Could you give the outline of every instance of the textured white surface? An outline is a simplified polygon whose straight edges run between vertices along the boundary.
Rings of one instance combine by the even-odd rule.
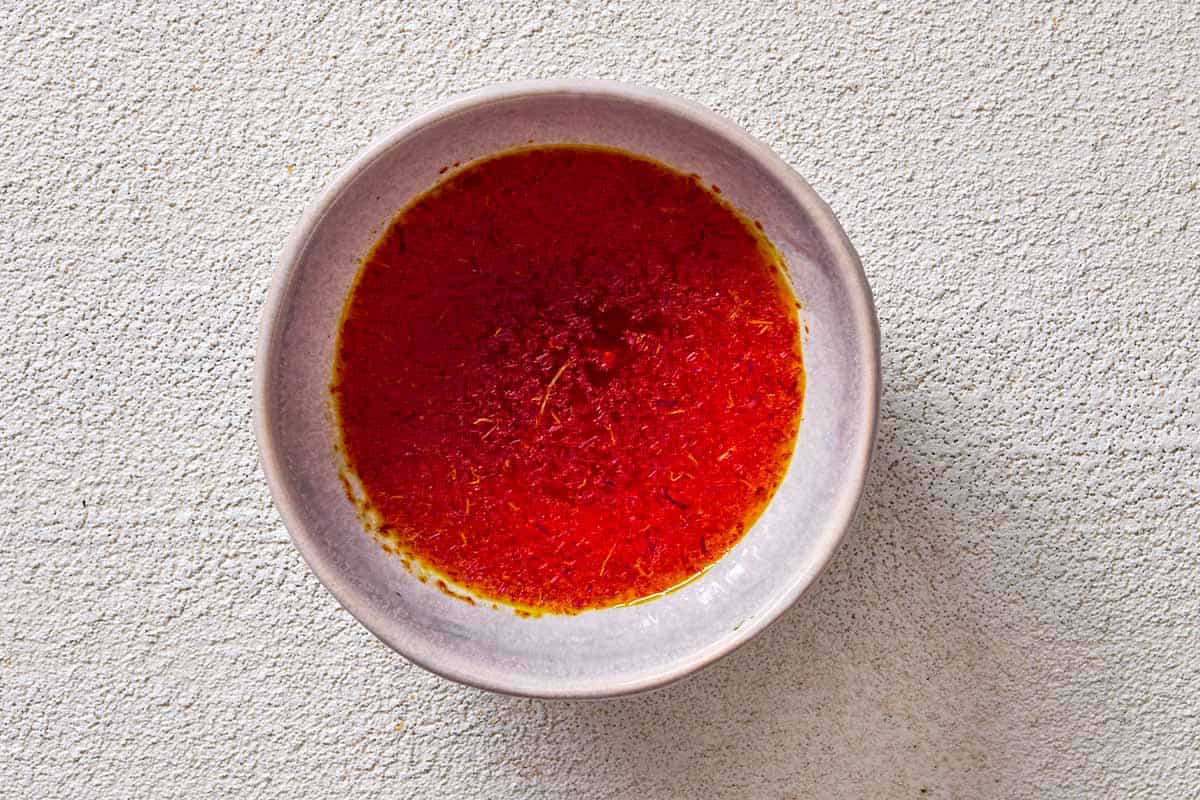
[[[83,11],[39,0],[0,9],[0,322],[5,335],[0,390],[0,796],[357,795],[465,797],[1190,797],[1200,788],[1200,297],[1198,176],[1200,9],[1194,4],[871,5],[838,12],[822,4],[509,4],[503,12],[453,5],[200,11],[203,4],[95,4]],[[860,251],[880,307],[886,385],[880,443],[859,522],[827,573],[793,611],[759,639],[703,674],[655,694],[608,702],[552,703],[501,698],[445,683],[396,658],[337,606],[292,550],[257,469],[249,416],[254,330],[274,258],[301,209],[339,166],[376,133],[450,94],[502,79],[558,75],[611,77],[654,84],[723,111],[775,148],[828,199]]]

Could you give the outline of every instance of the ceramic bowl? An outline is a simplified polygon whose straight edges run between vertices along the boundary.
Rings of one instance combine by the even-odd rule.
[[[322,192],[285,245],[262,317],[256,361],[254,423],[264,472],[286,526],[309,567],[345,607],[382,641],[415,663],[452,680],[499,692],[542,697],[595,697],[635,692],[663,685],[711,663],[754,636],[792,605],[825,566],[852,520],[868,467],[877,422],[879,383],[878,331],[870,292],[857,256],[828,206],[779,157],[730,122],[692,103],[648,89],[610,82],[548,81],[495,86],[454,99],[392,131],[368,147]],[[339,479],[329,389],[339,315],[361,259],[402,205],[437,182],[440,168],[532,142],[606,144],[649,156],[720,186],[726,199],[759,222],[786,260],[802,318],[806,387],[802,421],[791,466],[769,507],[740,543],[700,579],[664,597],[640,605],[534,618],[460,601],[419,582],[363,529]]]

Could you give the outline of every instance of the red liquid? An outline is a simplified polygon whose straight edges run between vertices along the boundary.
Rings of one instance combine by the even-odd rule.
[[[755,229],[698,181],[655,162],[610,149],[554,145],[517,150],[467,166],[403,210],[363,264],[343,317],[332,389],[347,463],[363,488],[365,504],[383,520],[378,533],[395,549],[480,596],[530,610],[568,612],[622,603],[664,591],[712,564],[735,544],[764,508],[786,470],[802,410],[803,374],[794,301],[779,272],[777,254]]]

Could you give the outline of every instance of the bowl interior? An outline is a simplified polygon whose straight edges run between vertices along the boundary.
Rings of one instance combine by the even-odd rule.
[[[287,248],[266,313],[259,350],[257,420],[264,467],[289,531],[312,568],[344,605],[385,642],[423,666],[457,680],[500,691],[546,696],[596,696],[649,688],[685,674],[730,650],[788,607],[824,566],[850,520],[865,474],[877,412],[877,336],[870,298],[858,262],[827,207],[783,163],[729,124],[689,104],[625,86],[544,84],[474,95],[420,118],[374,145],[341,176],[306,217]],[[400,207],[439,180],[438,169],[531,142],[604,144],[647,155],[718,185],[733,204],[761,223],[786,260],[801,310],[807,389],[797,447],[786,478],[763,516],[738,545],[701,579],[663,598],[635,606],[532,619],[451,598],[418,581],[364,532],[340,484],[328,390],[340,311],[361,259]]]

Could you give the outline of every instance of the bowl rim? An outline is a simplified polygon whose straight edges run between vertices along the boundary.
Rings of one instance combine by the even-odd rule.
[[[293,543],[312,572],[346,610],[390,649],[426,670],[453,681],[497,693],[539,698],[602,698],[643,692],[671,683],[714,663],[751,640],[793,606],[824,570],[851,525],[864,490],[878,428],[881,382],[879,328],[872,294],[858,255],[830,208],[799,174],[770,149],[730,120],[694,102],[649,87],[617,81],[589,79],[550,79],[499,83],[450,98],[378,136],[331,179],[305,211],[282,247],[260,315],[253,373],[253,426],[261,466],[271,495]],[[376,612],[317,550],[313,534],[303,524],[273,432],[274,424],[268,390],[277,342],[276,330],[296,264],[324,216],[349,185],[398,142],[420,130],[462,112],[514,100],[554,94],[604,96],[646,105],[674,114],[721,137],[748,154],[805,207],[850,291],[849,303],[861,338],[859,363],[866,401],[857,411],[863,434],[849,460],[854,479],[839,489],[839,499],[814,552],[813,569],[796,579],[774,602],[719,646],[706,648],[686,660],[650,669],[634,680],[583,679],[570,686],[552,685],[531,689],[528,682],[506,680],[506,674],[482,668],[468,671],[432,652],[426,657],[413,656],[407,632],[389,624],[390,618]]]

